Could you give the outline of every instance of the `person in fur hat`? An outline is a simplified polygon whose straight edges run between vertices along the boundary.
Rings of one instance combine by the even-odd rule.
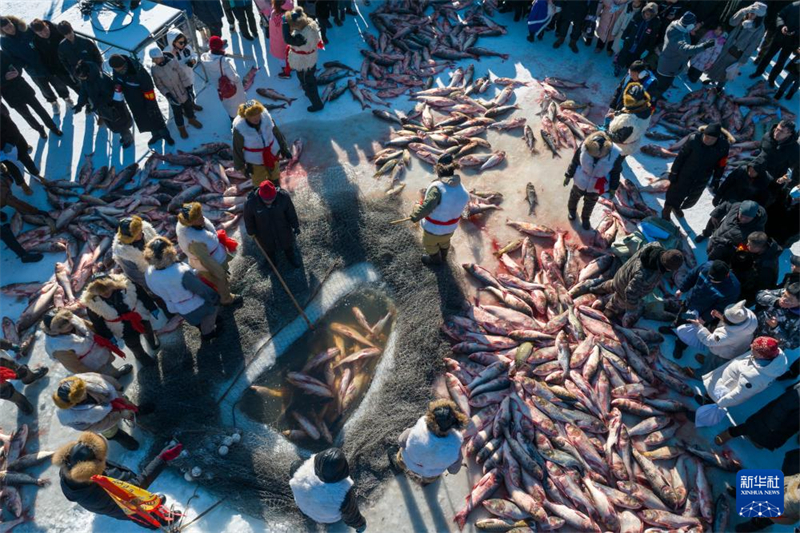
[[[69,309],[59,309],[58,311],[49,313],[43,318],[42,329],[45,335],[45,348],[49,356],[59,362],[70,372],[75,374],[93,372],[110,376],[118,379],[130,373],[133,365],[126,364],[118,369],[111,365],[115,355],[125,358],[125,354],[108,339],[95,333],[87,321],[75,315]]]
[[[606,132],[598,131],[588,136],[575,152],[567,171],[563,185],[567,186],[574,177],[574,183],[570,192],[568,203],[568,217],[571,221],[576,219],[578,202],[583,197],[583,207],[581,215],[582,227],[586,230],[590,229],[590,216],[600,196],[608,191],[610,198],[614,198],[619,183],[624,157],[621,149],[614,144],[611,138]]]
[[[649,95],[642,84],[636,83],[629,83],[625,89],[622,97],[623,103],[623,108],[615,113],[609,125],[608,130],[609,135],[625,157],[638,151],[645,132],[648,128],[652,114],[652,109]]]
[[[222,305],[229,305],[239,296],[231,294],[228,267],[229,262],[232,258],[231,252],[235,250],[238,243],[228,238],[224,230],[217,231],[209,220],[203,216],[201,203],[197,202],[184,205],[178,212],[178,222],[176,226],[176,234],[179,246],[186,255],[189,266],[195,269],[199,276],[213,285],[220,296]]]
[[[153,315],[158,313],[158,308],[146,292],[137,290],[133,282],[121,274],[109,274],[101,273],[94,276],[84,290],[80,300],[87,310],[87,314],[95,332],[102,337],[113,340],[123,340],[139,362],[145,366],[154,366],[157,360],[146,352],[141,342],[141,335],[145,335],[149,346],[155,350],[161,347],[152,327]]]
[[[92,480],[93,476],[103,476],[124,482],[145,490],[154,482],[164,469],[168,462],[178,457],[182,450],[181,443],[171,443],[149,462],[141,473],[137,474],[126,467],[108,460],[108,444],[105,438],[99,434],[87,431],[80,434],[79,438],[65,444],[57,450],[53,457],[53,463],[59,467],[60,487],[65,498],[92,513],[120,520],[130,520],[148,529],[157,528],[144,522],[135,515],[126,513],[100,484]]]
[[[101,433],[104,437],[116,441],[128,450],[137,450],[140,444],[129,434],[120,429],[120,421],[125,420],[133,420],[137,411],[141,415],[145,414],[135,405],[129,402],[122,394],[122,385],[112,377],[90,372],[78,374],[62,379],[53,393],[52,397],[57,409],[56,413],[61,424],[79,431],[91,431]],[[152,412],[151,406],[147,406],[143,411]]]
[[[262,104],[255,100],[249,100],[239,106],[238,115],[232,122],[232,148],[234,168],[242,172],[253,181],[254,188],[258,187],[264,180],[271,180],[276,186],[280,187],[280,157],[291,158],[291,153],[284,137],[278,129],[270,114]]]
[[[146,288],[145,275],[148,265],[144,258],[145,244],[159,235],[151,224],[137,215],[120,219],[112,244],[112,256],[114,261],[128,278],[139,288]]]
[[[290,68],[295,71],[305,94],[312,104],[307,110],[312,113],[322,110],[324,106],[319,94],[315,74],[318,52],[323,46],[319,27],[317,22],[307,16],[302,7],[297,7],[293,10],[285,13],[282,27],[283,37],[288,47],[287,63]]]
[[[436,481],[446,470],[454,475],[461,469],[462,457],[461,448],[463,437],[461,432],[469,422],[467,416],[461,412],[453,401],[446,399],[439,399],[430,403],[426,414],[418,419],[414,426],[405,430],[398,438],[398,446],[391,447],[388,451],[390,465],[396,473],[405,472],[425,485]]]
[[[35,409],[28,399],[9,382],[11,380],[20,380],[23,385],[28,385],[37,381],[47,375],[49,369],[46,367],[42,367],[32,370],[26,365],[21,365],[11,359],[4,357],[0,357],[0,399],[14,403],[23,414],[30,415],[34,413]]]
[[[343,451],[338,448],[331,448],[313,455],[305,461],[299,460],[294,463],[290,471],[291,479],[289,483],[297,507],[308,517],[320,524],[332,524],[342,521],[360,533],[366,529],[366,521],[359,511],[353,480],[349,477],[349,466]]]
[[[200,329],[203,340],[208,340],[218,335],[223,327],[217,321],[219,297],[218,293],[205,284],[190,266],[177,260],[177,254],[171,242],[163,237],[157,237],[146,244],[145,258],[149,264],[145,277],[149,288],[165,302],[168,310],[172,313],[181,315],[188,323]]]
[[[736,139],[717,122],[700,128],[697,132],[693,133],[681,148],[669,171],[670,186],[666,194],[662,217],[669,221],[673,212],[679,219],[684,217],[683,210],[694,206],[711,180],[712,188],[716,188],[725,170],[731,145]]]

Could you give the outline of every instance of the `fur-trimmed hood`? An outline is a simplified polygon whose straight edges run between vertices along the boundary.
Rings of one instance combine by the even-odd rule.
[[[87,384],[80,376],[74,375],[62,379],[57,388],[52,394],[52,398],[56,406],[60,409],[69,409],[83,402],[87,396]]]
[[[88,483],[93,475],[101,475],[106,467],[108,444],[104,437],[98,434],[90,432],[83,432],[76,441],[69,442],[57,450],[53,457],[53,463],[61,467],[61,474],[70,480],[82,483]],[[71,452],[75,446],[82,446],[90,449],[94,455],[94,459],[81,461],[73,464],[70,459]]]
[[[425,418],[426,426],[432,433],[438,437],[444,437],[451,433],[451,430],[460,430],[467,426],[468,420],[467,416],[459,410],[457,406],[453,401],[446,399],[439,399],[430,403]],[[442,431],[436,421],[434,413],[436,410],[443,407],[448,407],[455,419],[455,423],[446,431]]]
[[[721,130],[723,134],[726,138],[728,141],[730,145],[732,145],[736,142],[736,138],[726,129],[723,127]],[[704,126],[699,126],[698,131],[702,134],[708,126],[704,125]]]

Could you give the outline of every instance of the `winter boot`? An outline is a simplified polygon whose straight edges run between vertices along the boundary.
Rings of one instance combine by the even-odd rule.
[[[114,371],[112,375],[115,379],[119,379],[131,373],[133,368],[132,364],[125,364]]]
[[[586,219],[585,218],[582,222],[582,228],[587,231],[591,229],[591,225],[590,220]]]
[[[532,34],[529,33],[526,38],[530,42],[535,42],[535,40]]]
[[[2,240],[4,244],[14,252],[23,263],[33,263],[42,260],[43,256],[41,253],[32,253],[27,251],[19,242],[16,237],[9,228],[4,225],[2,235]]]
[[[203,107],[199,105],[195,102],[193,102],[193,109],[196,111],[203,111]],[[191,124],[191,121],[190,122]]]
[[[670,326],[659,326],[658,330],[660,334],[667,335],[674,335],[674,331],[672,327]]]
[[[130,451],[134,451],[139,449],[139,442],[133,437],[129,434],[120,429],[109,439],[115,441],[121,445],[125,449]]]
[[[568,220],[573,221],[575,221],[577,217],[577,215],[576,211],[568,211]]]
[[[738,533],[749,533],[762,530],[767,528],[774,524],[774,522],[768,518],[764,517],[755,517],[746,522],[735,525],[735,531]]]
[[[29,416],[33,414],[35,410],[33,405],[30,402],[23,394],[18,391],[14,390],[10,399],[8,400],[15,404],[22,413]]]
[[[437,253],[428,255],[428,254],[423,255],[421,258],[422,263],[427,266],[434,266],[443,264],[442,263],[441,255],[438,251]]]
[[[675,347],[673,352],[673,356],[675,360],[681,359],[686,348],[688,348],[688,345],[679,339],[676,338],[675,343]]]
[[[41,367],[34,370],[30,370],[28,366],[23,365],[18,368],[17,373],[22,383],[26,385],[29,385],[35,382],[44,377],[48,373],[49,369],[46,367]]]
[[[569,46],[570,50],[574,53],[576,54],[579,53],[579,50],[577,46],[577,40],[573,40],[575,39],[571,40],[570,39]]]
[[[47,139],[48,136],[46,131],[45,130],[45,129],[40,126],[41,127],[35,129],[38,133],[41,139]]]
[[[554,49],[558,49],[565,41],[565,37],[563,36],[559,36],[555,42],[553,43],[553,47]]]
[[[171,135],[167,135],[164,139],[167,144],[167,145],[172,146],[176,143],[175,142]]]
[[[187,139],[189,136],[185,126],[178,126],[178,128],[179,134],[182,139]]]
[[[291,77],[291,69],[287,64],[281,71],[278,75],[279,78],[284,79],[290,79]]]
[[[400,449],[398,445],[391,445],[387,450],[387,454],[389,465],[391,470],[395,475],[402,474],[404,470],[401,466],[398,461],[398,456]]]
[[[449,252],[450,248],[442,248],[441,250],[440,248],[440,253],[442,261],[442,262],[446,263],[446,259]]]
[[[192,126],[197,129],[202,129],[203,125],[203,124],[199,122],[196,118],[190,118],[189,120],[188,118],[188,123]]]
[[[671,220],[671,215],[673,211],[673,209],[671,206],[665,205],[662,210],[661,217],[663,219],[669,221]]]
[[[673,209],[674,213],[677,218],[682,219],[685,217],[684,213],[681,208],[674,207]]]

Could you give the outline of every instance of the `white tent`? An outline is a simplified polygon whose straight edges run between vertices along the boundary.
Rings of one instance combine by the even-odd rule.
[[[116,5],[108,2],[97,3],[89,16],[82,15],[80,8],[80,4],[76,4],[59,15],[53,22],[66,21],[70,23],[75,33],[96,42],[104,54],[110,50],[121,51],[138,58],[141,52],[157,40],[165,36],[169,29],[176,27],[186,28],[185,32],[191,41],[194,49],[198,50],[194,24],[184,11],[147,0],[143,0],[135,10],[121,9]],[[203,79],[207,78],[201,69]]]

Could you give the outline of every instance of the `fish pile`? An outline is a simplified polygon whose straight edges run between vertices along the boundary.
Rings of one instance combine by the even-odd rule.
[[[22,502],[18,487],[22,485],[34,485],[40,487],[49,486],[49,480],[35,478],[21,471],[40,464],[52,457],[54,452],[44,451],[28,454],[22,454],[28,437],[29,431],[27,424],[22,426],[10,435],[0,434],[0,442],[3,446],[0,450],[0,504],[0,513],[6,508],[17,520],[23,515]],[[0,515],[0,524],[11,527],[3,531],[9,531],[18,521],[4,522]]]
[[[477,528],[505,532],[516,527],[594,531],[640,532],[649,527],[701,531],[712,524],[715,531],[726,531],[729,503],[723,493],[715,500],[705,470],[710,466],[733,472],[742,467],[729,450],[715,452],[676,438],[690,406],[673,398],[664,398],[664,392],[691,397],[695,394],[683,370],[660,353],[661,335],[651,329],[616,326],[602,313],[603,301],[587,290],[613,274],[615,258],[604,254],[583,267],[565,233],[526,222],[507,222],[524,236],[498,250],[501,267],[495,274],[475,263],[462,266],[481,286],[478,293],[488,293],[498,302],[470,305],[464,316],[447,317],[441,330],[453,341],[453,358],[445,358],[445,382],[450,396],[471,419],[464,433],[464,455],[481,466],[484,474],[472,489],[454,520],[462,529],[472,511],[482,505],[494,517],[476,522]],[[547,244],[536,246],[534,238]]]
[[[758,149],[760,145],[760,139],[756,138],[756,122],[768,122],[780,118],[796,118],[795,114],[781,106],[780,102],[770,97],[776,90],[764,80],[761,80],[747,89],[745,96],[735,97],[725,93],[721,93],[713,88],[706,88],[688,93],[679,103],[664,103],[661,110],[652,117],[649,130],[644,134],[647,138],[656,141],[676,141],[666,148],[656,144],[649,144],[642,146],[641,151],[647,155],[664,158],[674,158],[688,138],[693,133],[701,126],[718,122],[735,137],[735,141],[731,146],[728,162],[733,163],[750,157],[753,150]],[[666,131],[658,131],[657,126]]]
[[[203,203],[203,214],[217,226],[232,232],[238,225],[252,181],[234,169],[229,143],[214,142],[204,144],[192,151],[164,154],[152,153],[141,169],[134,163],[117,172],[113,166],[94,169],[90,153],[86,157],[76,180],[42,180],[50,208],[48,215],[15,213],[10,224],[19,241],[29,252],[66,253],[66,260],[56,263],[51,279],[41,283],[13,283],[0,287],[0,293],[8,297],[28,300],[28,305],[15,323],[8,317],[3,317],[2,326],[4,337],[21,348],[16,355],[22,357],[30,352],[37,322],[49,309],[66,307],[74,311],[80,311],[78,296],[94,272],[111,271],[116,268],[110,248],[120,218],[137,215],[150,222],[159,234],[175,241],[176,213],[184,203],[195,201]],[[281,161],[282,168],[290,168],[298,162],[304,143],[298,138],[291,147],[292,159]],[[175,318],[162,332],[171,331],[181,323]],[[33,229],[22,231],[25,223],[33,225]]]
[[[576,149],[587,135],[597,130],[597,126],[578,111],[591,108],[591,103],[581,104],[569,99],[561,90],[584,89],[588,88],[585,82],[581,83],[555,77],[546,77],[543,82],[536,81],[542,88],[540,99],[540,111],[536,114],[542,117],[540,135],[554,158],[559,157],[558,150],[562,148]],[[529,134],[526,130],[526,142],[531,150],[535,150],[535,139],[532,130]]]
[[[249,388],[264,399],[279,398],[283,404],[283,410],[277,424],[289,427],[282,433],[288,438],[296,442],[311,441],[322,441],[332,445],[333,441],[332,434],[336,433],[345,421],[347,413],[358,404],[357,400],[367,391],[373,375],[374,363],[384,351],[393,315],[391,311],[371,325],[359,307],[352,307],[355,320],[353,327],[334,321],[330,326],[331,346],[312,356],[300,371],[286,373],[287,386],[282,391],[254,384]]]
[[[412,97],[419,102],[408,115],[399,115],[383,110],[372,110],[376,117],[402,127],[391,132],[390,139],[383,143],[384,148],[375,154],[373,161],[377,168],[374,177],[389,175],[391,191],[402,178],[410,162],[410,154],[431,165],[435,165],[439,157],[445,154],[452,154],[459,168],[473,168],[480,172],[497,166],[505,160],[506,152],[499,150],[492,151],[491,143],[480,136],[490,130],[507,131],[525,127],[526,119],[521,117],[501,120],[502,117],[520,108],[517,104],[508,104],[514,93],[514,88],[526,84],[507,78],[483,78],[473,81],[474,66],[470,65],[467,69],[458,68],[453,73],[448,87],[433,88],[415,92]],[[494,84],[505,87],[492,99],[472,98],[469,94],[480,94]],[[490,152],[479,153],[482,148]]]

